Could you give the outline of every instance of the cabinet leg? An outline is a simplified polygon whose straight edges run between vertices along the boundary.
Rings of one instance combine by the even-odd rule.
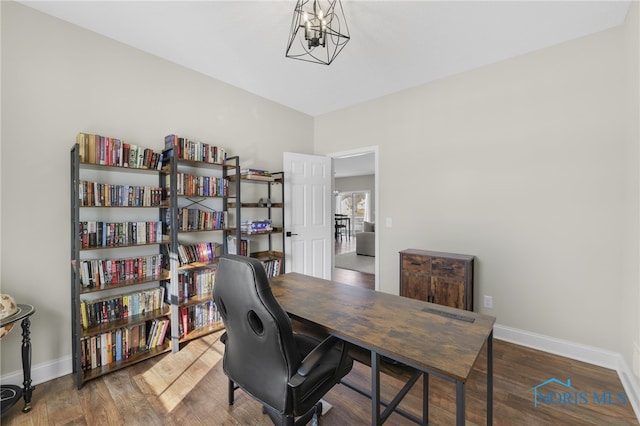
[[[24,379],[23,386],[23,396],[25,403],[25,405],[22,411],[26,413],[31,410],[31,399],[34,388],[31,384],[32,383],[31,376],[31,350],[30,327],[30,320],[27,316],[21,323],[23,340],[22,341],[22,353],[23,375]]]

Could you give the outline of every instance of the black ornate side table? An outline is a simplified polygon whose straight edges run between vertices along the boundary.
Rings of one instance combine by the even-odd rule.
[[[22,388],[14,385],[0,385],[1,401],[1,412],[3,413],[14,405],[19,400],[21,396],[24,398],[25,405],[22,411],[26,413],[31,410],[31,401],[32,393],[35,388],[31,384],[31,350],[30,327],[30,316],[36,311],[33,306],[25,304],[18,304],[18,311],[10,316],[0,320],[0,328],[21,321],[22,333],[22,353],[23,375],[24,380]]]

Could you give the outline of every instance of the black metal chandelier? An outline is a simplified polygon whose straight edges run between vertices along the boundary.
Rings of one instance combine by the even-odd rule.
[[[329,65],[334,60],[350,39],[349,32],[340,0],[297,0],[285,57],[316,63]]]

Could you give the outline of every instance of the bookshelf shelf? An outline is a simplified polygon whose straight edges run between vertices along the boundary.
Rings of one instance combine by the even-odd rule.
[[[86,247],[79,248],[80,251],[107,250],[112,249],[131,248],[149,246],[157,246],[165,244],[169,244],[169,239],[165,237],[161,241],[144,243],[130,244],[114,245],[108,246]]]
[[[82,373],[82,381],[86,382],[127,367],[139,362],[167,353],[171,350],[171,345],[167,342],[160,346],[142,351],[129,356],[126,360],[114,362]]]
[[[180,303],[177,304],[177,306],[182,307],[187,307],[201,304],[207,302],[213,301],[213,297],[211,295],[203,296],[196,296],[188,297],[187,301]]]
[[[106,165],[91,163],[83,161],[80,161],[79,164],[82,168],[97,170],[113,171],[129,173],[138,173],[157,174],[158,172],[162,172],[162,170],[156,169],[145,168],[127,167],[115,165]]]
[[[98,286],[90,287],[82,287],[80,291],[81,294],[100,292],[138,285],[148,283],[155,282],[168,279],[169,274],[167,270],[161,275],[155,275],[151,277],[140,279],[133,279],[120,281],[113,283],[109,283]]]
[[[186,336],[182,336],[180,339],[180,343],[183,344],[193,340],[197,339],[224,329],[223,322],[219,321],[214,324],[202,327],[189,332]]]
[[[170,311],[167,307],[162,309],[158,309],[147,313],[136,315],[126,318],[110,321],[106,323],[90,327],[82,330],[82,337],[84,338],[99,335],[107,332],[115,328],[120,328],[134,326],[146,323],[148,321],[168,316]]]

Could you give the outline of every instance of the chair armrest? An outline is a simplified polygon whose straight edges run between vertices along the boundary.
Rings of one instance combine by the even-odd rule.
[[[226,342],[228,338],[227,332],[226,331],[221,335],[220,340],[223,344],[226,344]]]
[[[306,378],[313,369],[318,363],[337,343],[341,341],[340,339],[334,336],[328,336],[304,358],[296,373],[289,381],[289,386],[296,387],[303,383]],[[346,346],[342,350],[346,350]]]

